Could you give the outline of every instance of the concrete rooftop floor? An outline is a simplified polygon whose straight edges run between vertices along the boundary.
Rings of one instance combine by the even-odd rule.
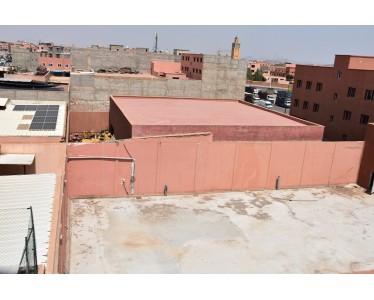
[[[71,201],[70,212],[70,258],[68,262],[69,273],[238,273],[294,273],[348,273],[374,270],[374,197],[364,193],[360,187],[351,185],[343,187],[306,188],[308,189],[244,192],[232,192],[215,194],[156,196],[122,198],[90,199],[76,199]]]

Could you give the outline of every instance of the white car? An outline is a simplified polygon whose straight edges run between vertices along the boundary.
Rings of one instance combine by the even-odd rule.
[[[267,95],[267,99],[265,99],[269,101],[273,104],[274,104],[276,99],[276,94],[271,94],[273,95]]]
[[[256,103],[260,100],[261,100],[259,96],[257,95],[259,94],[253,94],[253,99],[254,103]]]
[[[272,109],[273,107],[272,103],[270,101],[266,100],[259,100],[258,102],[259,106],[266,107],[264,108]]]

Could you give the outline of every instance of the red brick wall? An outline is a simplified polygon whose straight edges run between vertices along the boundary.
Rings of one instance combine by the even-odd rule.
[[[374,123],[370,123],[372,124],[368,124],[365,137],[365,146],[363,152],[358,180],[358,184],[365,188],[368,188],[371,175],[374,171]]]
[[[335,67],[326,67],[297,65],[293,89],[292,102],[290,112],[291,115],[325,126],[325,132],[324,137],[328,140],[343,140],[343,135],[346,135],[347,140],[364,140],[366,125],[360,124],[361,114],[369,115],[369,122],[374,122],[374,101],[364,100],[366,89],[374,90],[374,71],[362,70],[353,70],[347,69],[349,62],[349,56],[336,56]],[[349,87],[356,88],[355,97],[347,97]],[[343,120],[344,111],[351,111],[351,120]],[[323,84],[322,91],[316,91],[316,85],[318,81]],[[311,80],[312,84],[311,89],[306,90],[306,82]],[[303,101],[310,103],[308,109],[303,109]],[[314,104],[319,104],[319,112],[313,111]],[[302,87],[298,89],[297,84],[297,80],[302,80]],[[299,107],[294,106],[296,98],[299,100]],[[342,72],[342,78],[338,78],[338,71]],[[330,122],[330,116],[333,116],[334,120]]]
[[[69,133],[76,132],[90,131],[92,130],[96,132],[106,129],[109,129],[109,112],[72,112],[72,110],[69,114]]]

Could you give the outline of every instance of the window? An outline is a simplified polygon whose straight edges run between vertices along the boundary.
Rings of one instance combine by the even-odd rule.
[[[342,140],[345,141],[347,140],[347,135],[345,134],[342,135]]]
[[[200,58],[200,62],[202,63],[203,62],[203,58]]]
[[[70,66],[67,64],[64,66],[67,68]]]
[[[193,73],[195,73],[195,68],[193,68]]]
[[[62,64],[58,64],[58,67],[62,67]]]
[[[342,77],[342,72],[340,71],[338,71],[337,76],[338,79],[341,79]]]
[[[343,120],[350,120],[351,118],[351,112],[349,111],[344,111],[343,116]]]
[[[295,99],[294,101],[294,105],[293,106],[295,107],[299,107],[299,99]]]
[[[335,119],[334,115],[330,115],[330,123],[334,122],[334,117]]]
[[[317,91],[322,91],[323,84],[318,82],[317,81],[316,90]]]
[[[301,88],[302,86],[302,80],[297,80],[297,88]]]
[[[364,100],[367,100],[372,101],[374,97],[374,90],[369,90],[367,89],[365,93],[365,97]]]
[[[307,81],[306,84],[306,89],[311,89],[312,85],[312,82],[311,81]]]
[[[319,104],[314,103],[313,106],[313,112],[319,112]]]
[[[348,89],[347,97],[355,97],[356,88],[350,87]]]
[[[194,57],[194,63],[196,61],[196,57]]]
[[[361,114],[360,120],[360,124],[367,124],[369,120],[369,116],[367,115]]]
[[[45,66],[45,63],[42,63],[43,66]]]
[[[199,74],[201,74],[201,68],[199,71]]]
[[[337,96],[338,97],[337,93],[334,93],[333,100],[337,100]]]
[[[49,62],[48,66],[51,67],[54,65],[50,63]]]
[[[303,108],[304,110],[308,110],[309,103],[307,102],[309,101],[304,101],[303,104]]]

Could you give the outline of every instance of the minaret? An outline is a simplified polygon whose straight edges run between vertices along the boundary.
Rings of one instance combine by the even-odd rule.
[[[240,58],[240,46],[238,37],[236,35],[234,42],[233,44],[232,42],[232,46],[231,59],[235,59],[236,60]]]

